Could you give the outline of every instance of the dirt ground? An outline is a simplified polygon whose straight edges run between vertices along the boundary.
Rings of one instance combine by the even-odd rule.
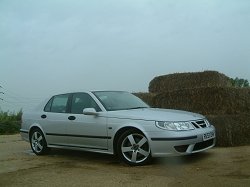
[[[218,186],[250,186],[250,146],[227,148],[214,148],[205,152],[188,156],[180,157],[158,158],[153,160],[152,164],[146,166],[136,167],[131,167],[121,163],[117,158],[111,155],[106,155],[102,154],[77,151],[61,150],[53,149],[48,156],[37,156],[33,154],[28,143],[21,140],[20,135],[11,135],[7,136],[3,135],[0,138],[0,186],[73,186],[155,186],[207,186],[211,187]]]

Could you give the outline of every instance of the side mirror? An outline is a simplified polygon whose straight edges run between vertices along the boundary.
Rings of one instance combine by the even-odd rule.
[[[84,109],[83,110],[83,114],[86,115],[93,115],[97,116],[98,115],[98,111],[97,113],[96,110],[93,108],[86,108]]]

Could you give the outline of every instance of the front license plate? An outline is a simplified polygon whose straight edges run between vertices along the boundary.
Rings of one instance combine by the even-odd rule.
[[[203,141],[209,140],[214,138],[215,136],[215,132],[211,131],[213,132],[211,132],[204,134],[203,135]]]

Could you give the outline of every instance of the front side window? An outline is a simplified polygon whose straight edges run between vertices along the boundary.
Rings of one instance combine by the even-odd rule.
[[[83,112],[83,109],[88,108],[94,108],[97,112],[101,111],[100,107],[99,107],[90,95],[85,93],[75,93],[72,98],[72,104],[71,113],[80,114],[84,113]]]
[[[66,113],[68,100],[69,96],[69,94],[63,94],[65,95],[60,95],[54,96],[51,106],[51,110],[50,110],[51,112],[60,113]]]

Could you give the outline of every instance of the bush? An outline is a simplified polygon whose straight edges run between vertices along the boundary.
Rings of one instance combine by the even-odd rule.
[[[20,111],[16,114],[14,113],[4,112],[0,112],[0,135],[7,134],[11,134],[18,133],[21,127],[21,123],[22,111]]]

